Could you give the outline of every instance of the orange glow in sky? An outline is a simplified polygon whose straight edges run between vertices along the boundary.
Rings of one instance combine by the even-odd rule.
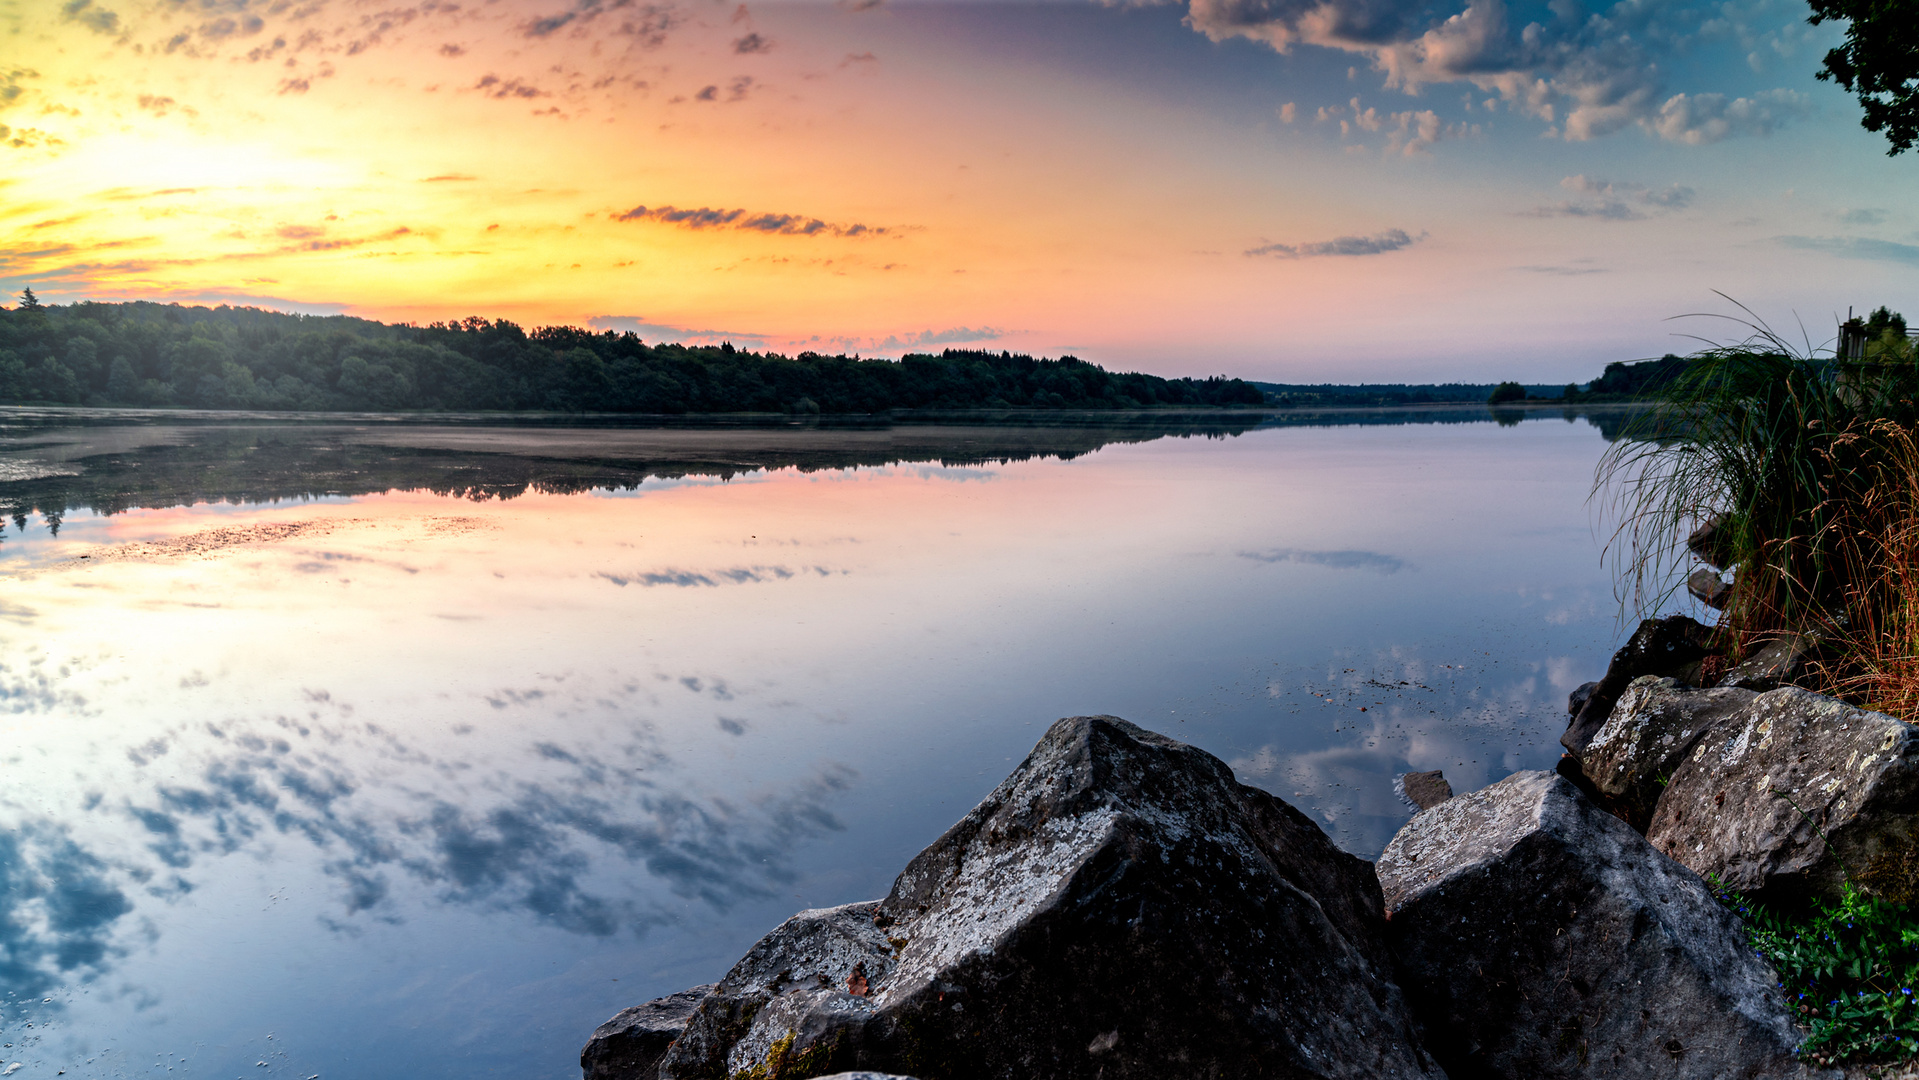
[[[1344,37],[1276,0],[1257,18],[1209,4],[773,2],[686,0],[0,0],[0,283],[59,303],[92,298],[225,302],[419,321],[475,315],[636,330],[645,338],[889,355],[950,345],[1074,353],[1117,368],[1291,379],[1591,378],[1598,363],[1676,349],[1666,317],[1713,306],[1715,288],[1791,325],[1789,310],[1822,328],[1832,308],[1900,302],[1919,280],[1910,160],[1888,160],[1843,93],[1810,78],[1830,31],[1805,27],[1803,4],[1742,0],[1703,25],[1674,6],[1647,15],[1618,8],[1562,28],[1549,9],[1485,2],[1429,26],[1418,4],[1379,0],[1397,29]],[[1488,16],[1511,46],[1492,61],[1442,37]],[[1530,20],[1561,52],[1520,55]]]

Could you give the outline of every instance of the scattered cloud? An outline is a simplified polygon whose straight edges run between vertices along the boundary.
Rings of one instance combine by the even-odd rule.
[[[62,18],[67,21],[77,22],[96,32],[110,34],[119,30],[119,18],[116,12],[93,4],[92,0],[69,0],[61,6]]]
[[[1514,268],[1528,272],[1564,276],[1580,276],[1607,272],[1605,268],[1584,266],[1527,265]]]
[[[925,330],[904,336],[890,335],[886,338],[874,343],[872,347],[883,350],[999,340],[1006,335],[1006,331],[991,327],[957,327],[939,331]]]
[[[1267,256],[1288,259],[1327,256],[1354,256],[1382,254],[1402,249],[1424,239],[1425,232],[1416,237],[1401,229],[1390,229],[1372,236],[1342,236],[1327,241],[1296,244],[1268,243],[1246,250],[1245,255],[1254,257]]]
[[[771,339],[770,335],[760,333],[693,328],[655,322],[640,316],[596,316],[587,321],[594,330],[636,333],[644,340],[701,345],[729,342],[739,347],[763,350]]]
[[[1295,102],[1288,102],[1281,105],[1278,112],[1281,122],[1288,124],[1294,123],[1297,118],[1297,107]]]
[[[282,244],[272,250],[231,253],[220,258],[224,260],[241,260],[257,258],[270,254],[283,254],[301,252],[324,252],[362,247],[372,244],[396,240],[414,234],[413,228],[403,226],[377,233],[352,236],[332,236],[325,225],[286,224],[275,228],[273,234]]]
[[[743,209],[686,208],[641,205],[611,216],[618,222],[650,221],[695,230],[720,229],[741,230],[773,235],[859,237],[883,235],[893,231],[890,227],[879,227],[860,224],[836,224],[804,215],[747,211]]]
[[[1892,262],[1912,266],[1919,266],[1919,245],[1896,242],[1872,238],[1834,237],[1811,237],[1790,235],[1778,237],[1777,242],[1788,248],[1821,252],[1844,258]]]
[[[771,51],[774,43],[756,32],[750,32],[732,43],[733,53],[745,55],[764,53]]]
[[[1845,224],[1873,226],[1885,223],[1889,215],[1885,210],[1870,208],[1857,208],[1844,211],[1836,215],[1838,221]]]
[[[564,10],[528,19],[518,26],[518,31],[524,38],[535,39],[548,37],[571,25],[576,33],[586,32],[586,27],[603,16],[618,9],[628,18],[617,30],[628,36],[650,36],[646,33],[636,35],[633,31],[632,13],[624,10],[632,6],[632,0],[576,0],[572,7]],[[661,36],[671,26],[671,8],[660,5],[646,5],[637,9],[642,22],[665,20],[655,29]]]
[[[0,72],[0,107],[10,106],[25,93],[24,80],[38,77],[38,72],[26,69],[12,69]]]
[[[1554,16],[1516,26],[1505,0],[1471,0],[1464,10],[1444,18],[1430,5],[1412,0],[1188,0],[1188,24],[1217,42],[1236,37],[1262,42],[1282,53],[1303,44],[1367,57],[1388,88],[1416,94],[1427,85],[1468,83],[1508,108],[1546,122],[1549,135],[1575,141],[1599,137],[1636,124],[1666,139],[1696,145],[1738,135],[1765,135],[1810,109],[1806,95],[1783,89],[1731,100],[1717,94],[1665,93],[1662,54],[1702,34],[1696,16],[1662,4],[1628,1],[1588,13],[1571,1],[1548,4]],[[1796,47],[1782,40],[1774,49]]]
[[[1722,94],[1675,95],[1661,105],[1656,115],[1643,119],[1645,125],[1667,140],[1692,145],[1711,144],[1739,135],[1766,136],[1789,121],[1805,117],[1812,111],[1810,96],[1797,91],[1778,89],[1750,97],[1728,98]]]
[[[740,76],[733,79],[728,83],[723,98],[721,87],[716,84],[710,84],[703,87],[693,95],[693,100],[703,102],[737,102],[745,99],[756,86],[754,78],[750,76]]]
[[[1588,177],[1582,174],[1564,178],[1559,186],[1574,194],[1575,198],[1537,207],[1527,212],[1526,216],[1543,217],[1572,217],[1616,221],[1642,220],[1654,212],[1678,211],[1689,206],[1696,193],[1692,188],[1675,183],[1659,189],[1631,182],[1617,182]]]
[[[164,116],[174,108],[179,107],[179,103],[172,97],[146,94],[140,94],[136,99],[137,105],[141,110],[150,112],[157,116]],[[193,110],[183,110],[189,113]]]
[[[549,96],[547,92],[516,77],[505,81],[493,74],[488,74],[480,79],[473,88],[482,92],[490,98],[499,99],[513,98],[530,99]]]

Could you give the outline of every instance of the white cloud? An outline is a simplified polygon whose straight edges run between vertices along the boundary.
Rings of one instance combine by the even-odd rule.
[[[1548,217],[1576,217],[1619,221],[1640,220],[1654,213],[1677,211],[1689,206],[1695,194],[1692,188],[1675,183],[1662,188],[1653,188],[1643,184],[1611,181],[1581,174],[1564,178],[1559,186],[1574,194],[1574,198],[1554,204],[1538,206],[1527,216]]]
[[[1429,84],[1468,83],[1513,109],[1549,124],[1553,137],[1580,142],[1639,125],[1667,139],[1697,145],[1737,135],[1765,135],[1809,110],[1806,96],[1785,89],[1729,100],[1718,94],[1668,94],[1662,82],[1660,52],[1703,35],[1695,16],[1654,0],[1620,0],[1598,14],[1582,15],[1576,2],[1554,2],[1555,18],[1515,27],[1505,0],[1473,0],[1462,11],[1432,23],[1428,6],[1408,0],[1189,0],[1189,24],[1214,40],[1241,37],[1263,42],[1283,53],[1301,44],[1365,55],[1385,76],[1385,86],[1416,95]],[[1763,34],[1743,22],[1723,21],[1713,33],[1735,38],[1768,55],[1791,55],[1806,38],[1791,24]],[[1720,5],[1733,14],[1772,7],[1772,0]],[[1372,131],[1355,99],[1353,124]]]
[[[1768,135],[1788,121],[1811,113],[1811,100],[1806,94],[1786,89],[1779,89],[1753,96],[1731,99],[1716,93],[1674,95],[1661,105],[1656,115],[1640,120],[1644,125],[1665,139],[1690,145],[1710,144],[1737,135]]]

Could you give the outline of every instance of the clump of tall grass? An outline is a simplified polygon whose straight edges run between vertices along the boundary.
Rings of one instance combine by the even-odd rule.
[[[1919,701],[1919,412],[1919,368],[1902,326],[1845,353],[1789,342],[1755,317],[1735,320],[1748,334],[1734,345],[1712,345],[1692,355],[1681,375],[1656,393],[1655,407],[1637,417],[1602,461],[1594,489],[1618,524],[1607,547],[1629,602],[1643,614],[1660,608],[1680,586],[1692,557],[1686,541],[1703,525],[1713,524],[1704,544],[1714,564],[1736,575],[1720,626],[1736,653],[1783,632],[1810,632],[1833,644],[1822,672],[1829,688],[1910,711]]]

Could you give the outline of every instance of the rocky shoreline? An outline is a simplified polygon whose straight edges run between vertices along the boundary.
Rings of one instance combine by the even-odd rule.
[[[1401,790],[1421,808],[1372,864],[1340,851],[1314,822],[1274,795],[1240,783],[1217,757],[1109,716],[1061,719],[995,792],[908,864],[884,899],[798,913],[767,935],[718,982],[625,1010],[595,1031],[581,1054],[585,1080],[785,1080],[892,1076],[934,1080],[1144,1080],[1149,1077],[1481,1078],[1786,1078],[1866,1074],[1818,1067],[1794,1054],[1804,1034],[1773,970],[1705,880],[1783,905],[1832,896],[1844,885],[1903,904],[1919,891],[1919,736],[1906,723],[1789,685],[1809,649],[1794,641],[1728,669],[1713,664],[1712,632],[1686,618],[1645,622],[1599,680],[1575,692],[1558,772],[1518,772],[1480,791],[1456,795],[1439,774],[1408,774]]]

